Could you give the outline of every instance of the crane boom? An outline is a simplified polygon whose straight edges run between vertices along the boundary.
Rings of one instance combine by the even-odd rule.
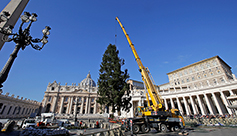
[[[136,61],[139,67],[140,73],[141,71],[142,79],[143,81],[151,98],[153,104],[152,107],[155,111],[162,110],[164,110],[163,101],[162,101],[160,96],[157,91],[155,86],[152,81],[150,75],[149,77],[149,72],[148,68],[145,68],[142,63],[140,58],[139,57],[137,52],[130,38],[122,24],[118,18],[117,16],[116,19],[117,20],[125,35],[134,55]],[[148,101],[149,102],[149,99],[147,94],[146,92],[146,96]],[[147,104],[150,105],[149,103]]]

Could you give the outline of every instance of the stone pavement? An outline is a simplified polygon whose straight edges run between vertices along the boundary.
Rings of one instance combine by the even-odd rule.
[[[195,130],[185,130],[188,132],[188,136],[237,136],[237,127],[199,127],[195,128],[193,129]],[[151,130],[150,133],[145,134],[141,134],[133,135],[134,136],[183,136],[181,135],[177,132],[170,132],[164,133],[158,132],[155,130]],[[128,136],[131,134],[127,133],[125,134]]]

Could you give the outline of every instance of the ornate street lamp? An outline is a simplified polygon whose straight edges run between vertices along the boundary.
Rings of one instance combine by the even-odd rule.
[[[74,119],[74,126],[78,126],[77,121],[77,112],[78,104],[79,104],[77,99],[76,97],[76,102],[72,105],[76,105],[76,109],[73,109],[76,111]]]
[[[41,39],[37,38],[33,39],[30,35],[30,28],[33,22],[37,21],[37,14],[35,13],[30,14],[29,12],[25,12],[23,13],[25,14],[20,17],[22,21],[22,22],[19,28],[18,33],[12,33],[13,26],[9,26],[2,28],[0,28],[0,33],[2,33],[4,35],[1,37],[4,42],[9,42],[14,41],[16,44],[15,48],[9,58],[7,62],[0,73],[0,88],[3,87],[2,82],[3,84],[6,80],[9,72],[14,61],[17,56],[17,54],[20,49],[20,47],[23,51],[26,47],[26,46],[30,45],[36,50],[41,50],[48,41],[47,39],[49,34],[50,34],[49,30],[52,29],[48,26],[46,26],[45,29],[42,30],[43,36]],[[4,11],[2,15],[0,15],[0,23],[5,21],[8,19],[9,13],[5,12]],[[27,23],[29,22],[28,26],[23,30],[22,28],[25,23]],[[43,45],[41,46],[40,46],[34,43],[40,43]],[[11,38],[8,37],[11,36]]]

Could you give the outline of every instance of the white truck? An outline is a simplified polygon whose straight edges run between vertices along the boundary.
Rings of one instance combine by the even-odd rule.
[[[36,126],[36,122],[35,119],[25,119],[21,121],[18,121],[17,124],[18,128],[23,128],[24,129],[30,127],[35,127]]]

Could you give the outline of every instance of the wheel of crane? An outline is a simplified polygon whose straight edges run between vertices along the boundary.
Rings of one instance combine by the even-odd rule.
[[[144,123],[141,127],[141,131],[144,133],[148,133],[150,130],[149,126],[146,126]]]
[[[173,131],[179,132],[180,131],[180,127],[176,125],[173,127]]]
[[[167,126],[165,124],[161,124],[160,127],[161,132],[166,133],[167,131]]]
[[[138,125],[134,125],[133,128],[133,133],[135,134],[139,133],[140,129],[140,126]]]

